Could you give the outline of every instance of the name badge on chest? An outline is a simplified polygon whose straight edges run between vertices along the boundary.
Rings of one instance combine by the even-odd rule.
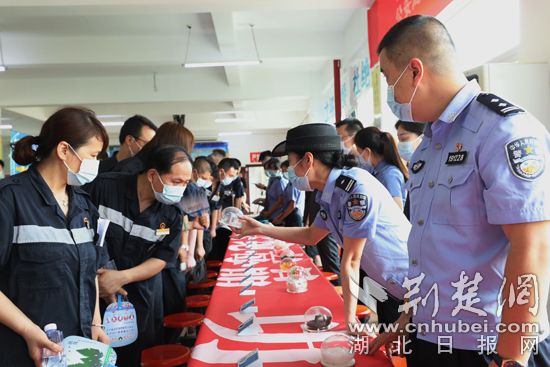
[[[156,236],[160,236],[169,235],[170,233],[170,229],[168,226],[167,228],[165,223],[161,223],[159,227],[160,228],[156,230]]]
[[[459,165],[465,163],[468,153],[467,151],[462,151],[462,146],[459,142],[456,145],[456,151],[454,152],[449,152],[448,155],[447,160],[445,164],[448,165]]]

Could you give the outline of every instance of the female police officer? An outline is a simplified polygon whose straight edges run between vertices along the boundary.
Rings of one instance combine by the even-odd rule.
[[[103,296],[110,297],[117,293],[127,293],[129,301],[135,305],[139,332],[138,340],[129,346],[117,349],[118,358],[117,365],[123,367],[134,367],[140,365],[140,351],[161,342],[163,337],[163,289],[161,272],[167,263],[173,263],[177,257],[182,226],[182,213],[178,206],[192,173],[191,159],[185,150],[178,146],[162,146],[148,155],[142,172],[137,174],[119,173],[104,174],[93,183],[91,190],[92,201],[97,205],[101,217],[111,220],[106,236],[109,253],[118,270],[100,270],[99,285]]]
[[[287,140],[276,147],[272,153],[277,156],[287,154],[291,165],[289,169],[289,179],[297,189],[307,191],[314,189],[319,191],[316,199],[322,208],[312,226],[304,228],[283,228],[264,225],[248,217],[243,217],[243,228],[234,230],[241,235],[261,234],[287,241],[305,244],[315,244],[322,239],[330,232],[343,246],[344,251],[341,264],[341,271],[346,320],[347,324],[356,323],[355,312],[357,303],[355,286],[358,282],[360,266],[372,279],[381,285],[390,293],[388,301],[378,305],[378,312],[381,322],[390,322],[397,318],[398,300],[402,299],[405,292],[401,286],[408,269],[408,259],[406,245],[410,225],[398,207],[384,188],[373,176],[358,168],[344,168],[345,162],[342,154],[341,143],[334,126],[326,124],[306,124],[287,131]]]
[[[3,180],[0,187],[0,366],[40,366],[41,348],[46,348],[58,351],[59,347],[49,341],[41,328],[52,321],[67,335],[78,335],[108,342],[108,339],[100,327],[101,321],[97,300],[96,271],[99,266],[99,249],[94,244],[96,226],[98,215],[97,211],[85,193],[76,187],[91,181],[97,174],[98,164],[97,157],[108,145],[108,135],[92,111],[71,107],[55,112],[44,124],[38,137],[28,136],[16,143],[13,157],[16,162],[23,165],[32,164],[28,171]]]

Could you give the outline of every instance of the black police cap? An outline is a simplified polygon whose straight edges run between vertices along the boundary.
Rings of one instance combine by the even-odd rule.
[[[341,140],[334,125],[325,123],[311,123],[298,126],[287,131],[286,140],[278,144],[272,151],[273,157],[278,157],[286,155],[290,152],[302,153],[309,152],[342,151]]]

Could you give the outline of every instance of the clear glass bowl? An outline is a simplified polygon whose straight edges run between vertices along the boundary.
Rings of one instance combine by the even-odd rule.
[[[311,331],[315,332],[328,330],[332,322],[333,317],[331,312],[328,308],[321,306],[314,306],[309,308],[304,315],[305,323],[305,328],[307,331]]]
[[[221,212],[220,221],[219,219],[220,224],[221,224],[228,227],[241,228],[242,224],[239,218],[243,216],[243,212],[239,209],[235,207],[227,207]]]
[[[329,337],[321,344],[321,362],[324,367],[347,367],[355,365],[354,354],[354,346],[353,339],[347,335],[339,333]]]

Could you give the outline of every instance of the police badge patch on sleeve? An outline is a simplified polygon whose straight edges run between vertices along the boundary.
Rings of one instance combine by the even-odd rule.
[[[521,179],[531,181],[541,176],[545,168],[545,162],[544,151],[540,142],[536,137],[524,137],[522,138],[516,139],[506,144],[505,146],[508,162],[511,170],[515,176]]]
[[[367,211],[367,200],[366,195],[360,194],[353,194],[349,196],[347,203],[347,208],[348,214],[352,220],[356,221],[360,221],[364,219],[366,215]]]

